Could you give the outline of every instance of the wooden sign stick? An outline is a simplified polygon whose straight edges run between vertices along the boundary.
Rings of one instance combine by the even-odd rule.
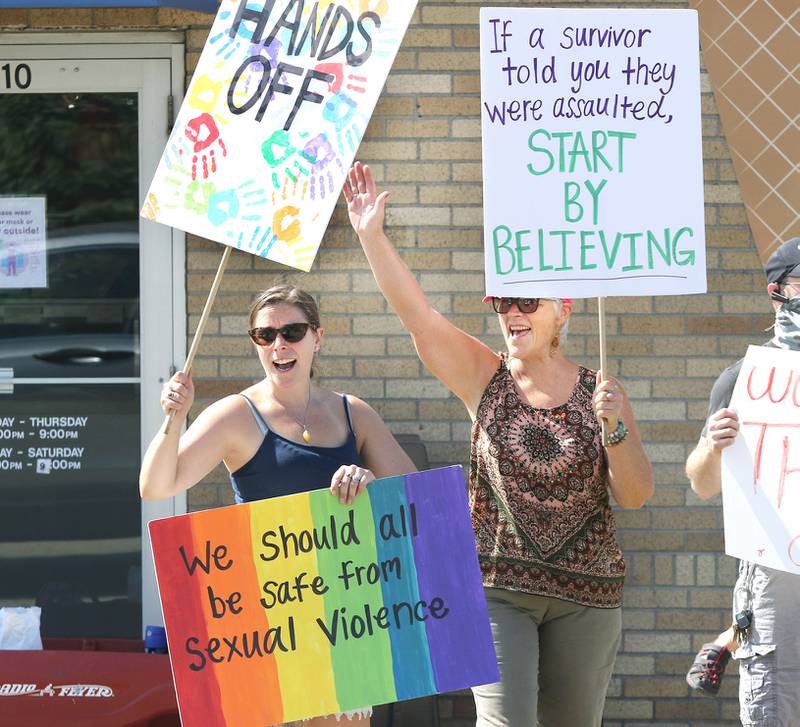
[[[201,316],[182,370],[184,373],[189,373],[201,339],[226,267],[232,250],[232,247],[226,245]],[[165,436],[169,431],[175,412],[171,411],[166,417],[162,432]]]
[[[599,337],[600,365],[600,377],[601,381],[605,379],[607,370],[606,349],[605,314],[605,301],[604,297],[598,297],[598,315]],[[607,445],[608,429],[608,421],[604,418],[600,420],[601,426],[601,435],[603,447]]]

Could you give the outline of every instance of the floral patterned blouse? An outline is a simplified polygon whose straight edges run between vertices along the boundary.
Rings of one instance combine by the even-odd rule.
[[[593,607],[612,608],[620,606],[625,570],[624,559],[615,538],[615,519],[609,503],[606,456],[601,445],[601,431],[592,406],[596,372],[581,367],[576,384],[566,403],[551,409],[535,408],[519,398],[504,352],[498,369],[483,394],[472,429],[469,484],[471,512],[484,585],[557,598]]]

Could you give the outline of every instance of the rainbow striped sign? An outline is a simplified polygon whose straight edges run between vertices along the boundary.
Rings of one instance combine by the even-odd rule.
[[[150,530],[174,678],[184,727],[229,725],[258,727],[499,681],[499,675],[480,576],[461,467],[454,466],[375,481],[351,506],[341,505],[327,489],[153,521]]]

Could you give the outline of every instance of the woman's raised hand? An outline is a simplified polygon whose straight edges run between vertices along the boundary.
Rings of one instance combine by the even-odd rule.
[[[369,470],[353,464],[340,466],[334,474],[331,481],[330,490],[333,495],[338,496],[340,504],[352,504],[355,498],[362,493],[371,482],[375,480],[375,475]]]
[[[384,191],[378,194],[372,173],[368,165],[363,165],[357,161],[349,171],[343,187],[343,193],[347,203],[350,222],[354,230],[359,237],[377,235],[383,228],[385,202],[389,195],[389,191]]]
[[[193,402],[194,396],[194,389],[191,376],[179,370],[163,385],[160,401],[161,407],[165,414],[175,411],[175,416],[181,418],[187,415]]]

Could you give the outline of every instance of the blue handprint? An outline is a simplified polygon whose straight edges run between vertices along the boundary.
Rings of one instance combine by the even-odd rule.
[[[186,166],[188,157],[192,154],[192,147],[182,130],[176,128],[172,133],[164,152],[163,159],[166,166],[170,171],[184,170]]]
[[[262,231],[261,226],[256,226],[252,232],[248,243],[244,242],[246,236],[244,232],[239,233],[235,246],[239,249],[244,249],[259,256],[266,257],[274,244],[277,240],[277,234],[273,233],[272,227],[268,226]]]
[[[358,109],[358,103],[346,94],[340,92],[333,95],[325,104],[323,111],[323,119],[333,125],[336,140],[340,154],[343,158],[346,154],[345,142],[349,148],[349,153],[354,154],[363,136],[368,120]]]
[[[264,190],[253,186],[253,180],[248,180],[234,189],[221,190],[213,194],[208,201],[207,219],[216,227],[232,219],[239,219],[251,221],[261,219],[261,215],[254,212],[258,207],[262,207],[268,202],[264,194]],[[240,215],[240,211],[248,213]],[[232,236],[232,232],[227,235]]]
[[[209,43],[213,46],[217,46],[215,51],[217,56],[222,56],[224,60],[228,60],[243,44],[238,37],[231,37],[230,32],[232,26],[228,26],[221,32],[209,38]],[[252,36],[246,26],[240,25],[238,34],[250,39]],[[232,11],[221,11],[219,16],[221,20],[226,20],[232,16]]]

